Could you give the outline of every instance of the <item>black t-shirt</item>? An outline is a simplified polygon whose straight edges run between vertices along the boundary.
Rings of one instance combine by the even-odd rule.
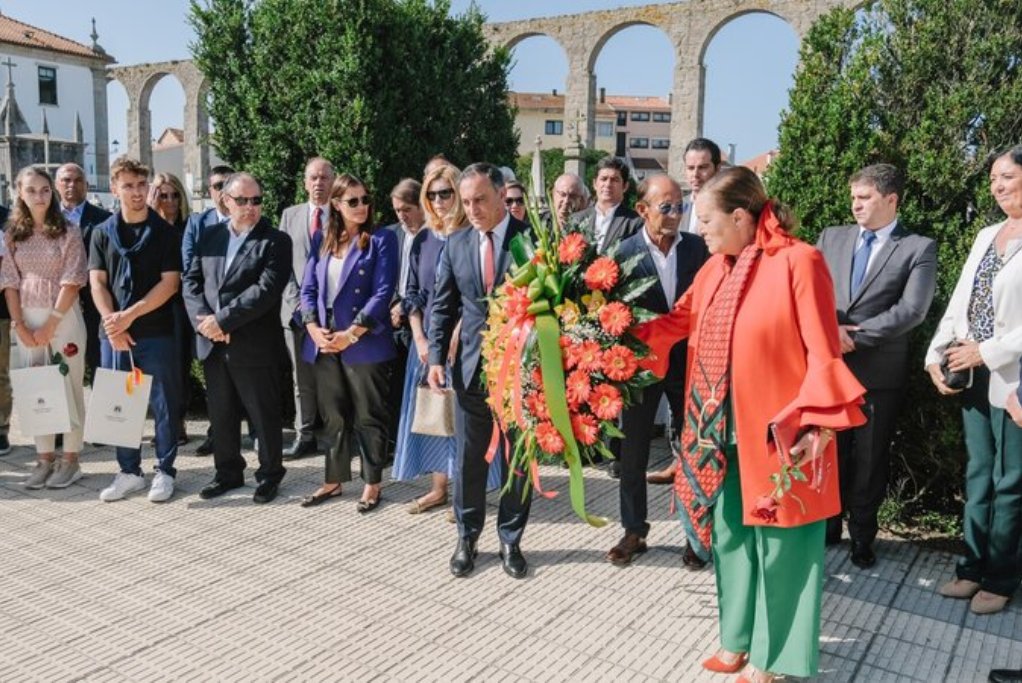
[[[115,308],[119,308],[113,288],[113,282],[122,258],[109,234],[112,225],[116,229],[122,248],[129,249],[137,243],[147,225],[151,228],[151,237],[144,249],[131,257],[132,271],[132,292],[124,307],[132,305],[144,297],[160,280],[163,272],[182,272],[181,241],[175,229],[150,209],[145,222],[136,224],[126,223],[119,212],[93,230],[89,260],[89,270],[98,270],[107,272],[109,290],[114,301]],[[167,336],[174,335],[173,297],[158,308],[136,319],[128,330],[133,338]],[[101,325],[99,331],[101,337],[107,337]]]

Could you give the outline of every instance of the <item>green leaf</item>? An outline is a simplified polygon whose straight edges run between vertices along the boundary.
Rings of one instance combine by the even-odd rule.
[[[614,298],[627,303],[632,302],[644,293],[651,287],[658,282],[658,276],[649,276],[635,280],[628,280],[616,290]]]
[[[625,435],[613,421],[604,420],[600,422],[603,432],[611,437],[621,439],[625,438]]]

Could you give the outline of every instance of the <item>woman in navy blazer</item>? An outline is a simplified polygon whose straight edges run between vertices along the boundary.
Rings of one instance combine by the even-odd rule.
[[[301,503],[308,508],[340,495],[343,482],[351,481],[351,460],[356,442],[361,454],[361,475],[365,485],[357,510],[363,513],[375,509],[381,500],[380,485],[387,455],[388,423],[387,400],[389,363],[396,355],[390,323],[390,307],[399,272],[399,251],[395,234],[387,230],[372,231],[372,200],[364,183],[347,173],[335,179],[330,196],[330,215],[320,249],[310,254],[301,289],[302,320],[308,331],[302,352],[305,361],[315,365],[318,409],[326,432],[335,438],[326,458],[325,483]]]

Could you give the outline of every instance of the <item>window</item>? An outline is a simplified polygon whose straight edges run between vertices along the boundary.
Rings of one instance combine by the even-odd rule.
[[[649,148],[649,138],[643,137],[631,137],[629,145],[632,148],[641,149],[645,149]]]
[[[49,105],[57,105],[57,76],[55,67],[39,66],[38,71],[39,97],[39,103]]]
[[[627,122],[628,112],[626,111],[618,111],[617,114],[617,126],[626,126]]]
[[[597,137],[613,137],[614,133],[614,126],[612,122],[597,122]]]
[[[545,134],[550,135],[563,135],[563,120],[547,120],[545,123]]]
[[[646,122],[650,121],[650,112],[631,112],[631,120],[638,122]]]
[[[670,112],[654,112],[651,119],[655,122],[671,122],[671,116]]]
[[[670,149],[670,140],[666,138],[654,138],[652,141],[652,149]]]

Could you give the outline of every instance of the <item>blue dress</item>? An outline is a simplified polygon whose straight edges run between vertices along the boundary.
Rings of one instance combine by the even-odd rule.
[[[432,436],[412,433],[411,428],[414,419],[416,388],[425,382],[429,366],[420,362],[414,343],[408,354],[392,476],[396,480],[410,480],[427,473],[444,473],[453,480],[457,453],[457,438]],[[409,257],[410,264],[405,296],[406,315],[414,311],[421,312],[424,332],[428,335],[430,317],[435,291],[435,280],[441,254],[445,245],[445,238],[425,227],[415,236]],[[488,471],[487,490],[495,490],[502,485],[499,463],[495,459]],[[448,386],[451,379],[448,367]]]

